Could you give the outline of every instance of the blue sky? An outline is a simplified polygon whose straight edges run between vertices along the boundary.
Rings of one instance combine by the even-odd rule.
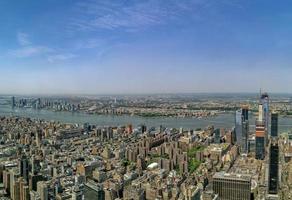
[[[260,87],[270,92],[292,92],[292,61],[292,1],[286,0],[279,2],[272,0],[152,0],[145,1],[139,0],[41,0],[1,0],[0,5],[0,93],[69,94],[146,93],[207,92],[258,92]]]

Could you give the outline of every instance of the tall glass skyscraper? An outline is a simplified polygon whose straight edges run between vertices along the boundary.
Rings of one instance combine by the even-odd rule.
[[[242,124],[242,143],[241,150],[242,148],[242,153],[248,153],[248,145],[249,129],[249,121],[247,120],[245,121],[243,121]]]
[[[237,110],[235,114],[235,133],[236,139],[235,139],[237,144],[241,145],[242,135],[242,114],[241,110]]]
[[[278,113],[273,112],[271,115],[271,136],[273,137],[277,137],[278,135]]]
[[[246,121],[249,119],[248,112],[249,114],[249,108],[246,104],[245,106],[242,106],[242,112],[243,120]]]
[[[277,139],[276,139],[271,142],[270,151],[270,155],[269,172],[269,183],[268,187],[269,191],[269,194],[276,194],[278,193],[278,189],[279,171],[279,149]]]
[[[241,152],[244,153],[248,153],[248,137],[249,131],[248,112],[248,106],[242,106],[242,108],[241,109],[236,111],[235,118],[235,126],[236,138],[236,142],[241,148]]]
[[[214,141],[215,143],[220,144],[220,129],[218,128],[217,130],[216,128],[214,132],[215,136],[214,138],[216,140]]]
[[[265,158],[265,154],[266,136],[266,131],[265,122],[263,119],[263,106],[261,103],[259,106],[258,120],[257,118],[256,125],[256,159],[264,160],[263,159]]]
[[[16,104],[14,95],[11,100],[12,109],[13,108],[14,108]]]
[[[265,122],[266,133],[268,136],[269,132],[268,130],[269,128],[269,95],[266,93],[262,93],[264,94],[261,94],[260,102],[262,105],[262,111],[263,119]]]
[[[278,113],[274,112],[271,115],[271,133],[270,152],[270,157],[269,162],[270,160],[269,167],[269,183],[268,187],[269,191],[269,194],[276,194],[278,193],[279,183],[279,155],[278,136]]]

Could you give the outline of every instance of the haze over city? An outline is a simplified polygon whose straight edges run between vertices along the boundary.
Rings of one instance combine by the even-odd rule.
[[[98,94],[121,93],[172,93],[195,92],[258,92],[259,88],[266,88],[271,92],[284,92],[291,93],[292,89],[286,87],[292,84],[292,80],[290,76],[292,72],[291,63],[292,36],[291,22],[292,18],[291,11],[292,2],[287,0],[280,3],[270,0],[247,1],[229,0],[220,1],[204,0],[188,0],[184,1],[174,0],[164,1],[160,0],[138,1],[134,0],[126,1],[96,1],[92,0],[78,1],[61,1],[57,0],[47,1],[21,1],[11,0],[0,2],[0,93],[5,94]]]

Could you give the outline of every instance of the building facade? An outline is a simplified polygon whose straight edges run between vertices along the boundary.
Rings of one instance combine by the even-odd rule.
[[[278,193],[278,189],[279,171],[279,149],[277,140],[273,140],[271,143],[270,148],[270,155],[269,172],[269,194],[276,194]]]
[[[271,136],[273,137],[277,137],[278,135],[278,113],[275,113],[275,112],[271,114]]]
[[[242,154],[243,153],[248,153],[248,142],[249,130],[248,111],[248,106],[242,106],[242,108],[241,109],[236,111],[235,118],[235,125],[236,139],[236,143],[240,146]]]
[[[222,172],[217,172],[213,177],[213,190],[219,197],[219,199],[224,200],[250,200],[251,198],[251,177],[250,175],[230,174]]]
[[[269,113],[269,95],[266,93],[262,93],[264,94],[261,94],[260,102],[262,105],[262,113],[263,119],[265,123],[266,130],[267,136],[269,133],[268,129],[269,125],[269,119],[270,121],[269,116],[270,116]]]
[[[261,104],[259,104],[259,108],[258,117],[256,123],[256,150],[255,155],[256,159],[263,160],[264,160],[265,156],[265,149],[267,137],[266,127],[266,123],[265,122],[263,112],[264,114],[263,105]]]

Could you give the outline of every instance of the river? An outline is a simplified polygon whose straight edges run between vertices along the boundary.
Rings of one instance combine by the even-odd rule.
[[[66,112],[56,112],[48,110],[23,109],[21,108],[12,108],[11,106],[2,104],[0,107],[0,116],[12,116],[27,117],[36,119],[40,119],[57,121],[67,123],[75,123],[82,124],[87,122],[91,124],[103,126],[103,125],[116,126],[121,125],[132,124],[135,126],[140,124],[144,124],[150,127],[157,127],[161,125],[165,127],[176,128],[182,127],[188,129],[204,128],[209,125],[213,125],[217,128],[232,128],[234,125],[234,114],[228,113],[221,114],[217,116],[204,119],[190,118],[161,117],[150,118],[144,117],[122,115],[124,116],[98,115],[93,115],[82,113],[74,112],[76,113]],[[292,118],[284,118],[280,117],[279,122],[279,127],[280,131],[286,131],[292,128]],[[255,128],[254,127],[255,118],[250,114],[250,122],[251,128]]]

